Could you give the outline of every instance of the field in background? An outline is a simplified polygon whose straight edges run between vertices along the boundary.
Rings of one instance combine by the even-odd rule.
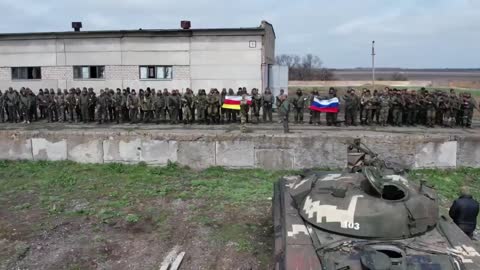
[[[16,162],[0,161],[0,252],[0,269],[158,269],[163,259],[172,247],[179,245],[186,255],[182,269],[272,269],[273,233],[271,211],[271,200],[274,182],[284,174],[297,172],[276,172],[258,169],[230,170],[216,167],[200,171],[195,171],[172,164],[165,167],[150,167],[143,164],[135,165],[109,164],[98,165],[67,162]],[[433,170],[412,171],[411,176],[415,181],[424,180],[438,188],[444,213],[462,186],[466,185],[470,187],[475,197],[480,199],[480,169],[465,169],[443,171]]]

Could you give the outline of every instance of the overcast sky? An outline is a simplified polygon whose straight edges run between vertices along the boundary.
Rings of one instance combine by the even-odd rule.
[[[1,19],[0,32],[69,31],[71,21],[83,21],[84,30],[108,30],[150,28],[179,28],[179,22],[183,19],[192,20],[192,28],[221,27],[247,27],[258,26],[263,19],[273,24],[277,35],[276,46],[276,54],[299,54],[312,53],[320,56],[325,66],[334,68],[363,67],[371,65],[370,51],[371,41],[376,40],[377,65],[385,67],[436,68],[480,68],[480,0],[339,0],[335,1],[319,0],[243,0],[239,1],[219,0],[66,0],[0,0]]]

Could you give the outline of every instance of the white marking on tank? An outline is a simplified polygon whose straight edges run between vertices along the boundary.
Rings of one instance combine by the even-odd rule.
[[[293,224],[292,227],[292,231],[288,231],[287,233],[288,237],[294,237],[299,234],[302,233],[306,235],[308,235],[307,227],[305,225],[299,224]]]
[[[339,180],[336,178],[338,178],[342,175],[340,174],[329,174],[324,177],[320,179],[322,180],[320,181],[326,181]]]
[[[309,180],[307,179],[305,179],[303,180],[298,183],[290,183],[285,185],[291,189],[296,189],[302,185]]]
[[[460,246],[456,246],[453,248],[448,248],[448,251],[459,257],[460,257],[463,263],[472,263],[474,262],[470,259],[466,259],[465,257],[480,257],[480,255],[476,250],[476,249],[470,246],[464,245]]]
[[[339,222],[341,228],[348,229],[348,224],[355,224],[354,221],[355,212],[358,199],[363,197],[363,195],[356,195],[352,197],[348,207],[346,210],[341,209],[337,209],[337,206],[333,205],[321,205],[319,201],[313,201],[310,196],[306,197],[303,209],[309,218],[313,218],[316,213],[316,223],[322,223],[324,217],[326,223],[335,222]]]

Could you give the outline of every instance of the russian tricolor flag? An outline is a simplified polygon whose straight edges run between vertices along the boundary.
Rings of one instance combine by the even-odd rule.
[[[339,101],[337,97],[331,98],[333,99],[324,100],[320,100],[316,97],[315,97],[309,108],[312,110],[321,112],[338,113],[339,111]]]
[[[224,102],[222,106],[223,109],[227,109],[240,110],[240,102],[242,99],[242,97],[240,96],[226,96]],[[251,105],[252,103],[252,97],[250,96],[246,96],[247,104]]]

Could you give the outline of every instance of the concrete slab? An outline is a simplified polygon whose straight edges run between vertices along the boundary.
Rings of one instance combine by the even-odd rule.
[[[254,167],[255,163],[254,148],[254,143],[251,141],[235,141],[216,141],[216,165],[219,166],[230,167],[235,168],[250,167]]]
[[[186,165],[197,169],[202,168],[206,168],[211,166],[215,166],[215,142],[193,141],[178,141],[177,161],[182,165]]]
[[[456,167],[457,161],[457,141],[448,141],[444,142],[430,142],[417,145],[417,150],[415,156],[415,168],[452,168]]]
[[[476,168],[480,167],[480,140],[464,141],[463,140],[458,142],[457,155],[457,166],[462,167],[460,166],[467,167],[476,167]]]
[[[103,140],[96,140],[91,138],[85,137],[72,137],[72,139],[68,141],[67,146],[67,158],[72,161],[82,163],[103,163],[104,154],[103,153]]]
[[[141,139],[128,140],[119,138],[117,139],[109,139],[103,141],[103,159],[105,163],[111,162],[128,163],[137,163],[141,161],[141,156],[142,148]]]
[[[0,160],[33,160],[32,148],[32,144],[30,139],[25,136],[21,134],[11,134],[7,136],[0,136]]]
[[[293,167],[297,169],[310,168],[344,168],[347,164],[347,145],[337,139],[326,137],[322,138],[320,137],[315,139],[309,138],[303,138],[298,141],[291,144],[293,150],[295,155]]]
[[[281,170],[285,170],[292,169],[294,164],[294,156],[289,150],[279,149],[255,149],[255,167],[259,168],[268,169]]]
[[[50,141],[44,138],[31,138],[32,144],[33,160],[47,160],[51,161],[66,160],[67,158],[67,142],[65,139],[54,141]]]
[[[177,157],[178,145],[176,141],[149,140],[142,140],[141,147],[141,160],[146,162],[147,164],[158,165],[166,165],[169,161],[173,162],[177,162]]]

